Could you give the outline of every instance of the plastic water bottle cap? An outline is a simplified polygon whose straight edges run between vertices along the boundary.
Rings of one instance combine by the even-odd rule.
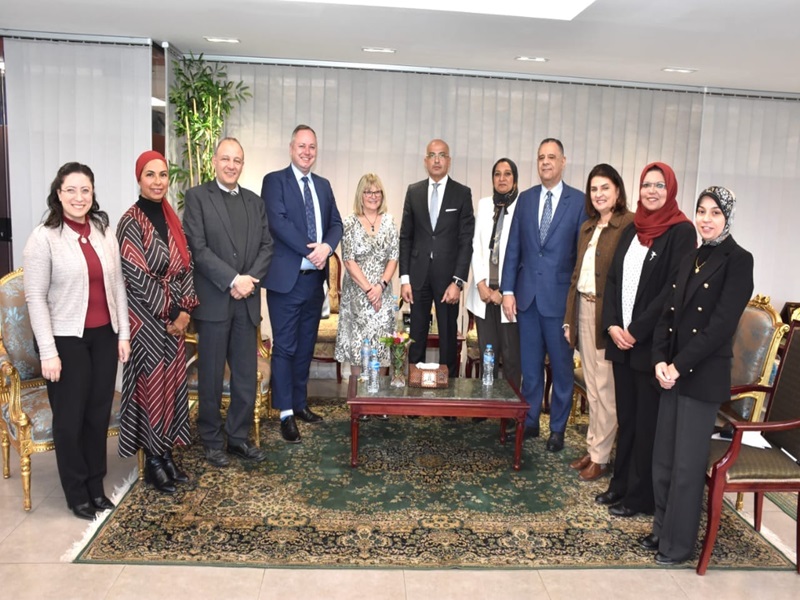
[[[492,344],[487,344],[486,347],[487,350],[493,348]]]

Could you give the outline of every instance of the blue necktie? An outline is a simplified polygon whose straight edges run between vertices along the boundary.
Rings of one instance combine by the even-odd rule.
[[[434,230],[438,219],[439,207],[438,188],[441,183],[433,183],[433,189],[431,194],[430,207],[430,217],[432,230]]]
[[[546,199],[542,215],[540,227],[540,244],[543,245],[547,235],[552,219],[552,192],[548,191],[546,195]]]
[[[313,242],[317,242],[315,214],[313,200],[307,177],[305,176],[301,178],[304,184],[304,189],[303,193],[307,225],[307,232],[309,237]]]

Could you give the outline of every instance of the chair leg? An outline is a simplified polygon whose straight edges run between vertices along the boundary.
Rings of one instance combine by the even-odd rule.
[[[760,532],[762,521],[762,515],[764,492],[755,492],[754,497],[754,529]]]
[[[261,413],[263,405],[263,398],[260,390],[256,395],[254,409],[254,418],[253,422],[254,438],[254,442],[256,446],[260,446],[260,429]],[[259,388],[261,384],[260,379],[260,373],[258,382]]]
[[[724,492],[724,487],[720,481],[717,485],[713,480],[709,486],[707,512],[707,524],[706,533],[696,571],[698,575],[704,575],[707,569],[715,542],[719,527],[722,509]]]
[[[138,478],[140,482],[144,480],[145,454],[144,449],[140,448],[137,452],[138,472]]]
[[[797,573],[800,574],[800,493],[798,493],[797,505],[796,520],[796,561]]]
[[[31,510],[31,465],[30,454],[20,454],[20,469],[23,494],[23,506],[24,510],[29,511]]]
[[[10,476],[10,444],[7,432],[4,429],[2,432],[2,446],[3,468],[3,478],[8,479]]]
[[[576,421],[578,411],[579,403],[578,399],[579,395],[574,392],[572,396],[572,404],[568,421],[569,425],[574,425]]]
[[[342,381],[341,363],[337,361],[336,364],[336,369],[337,383],[341,383]]]
[[[744,494],[742,492],[738,492],[736,497],[735,508],[737,512],[741,512],[743,509]]]

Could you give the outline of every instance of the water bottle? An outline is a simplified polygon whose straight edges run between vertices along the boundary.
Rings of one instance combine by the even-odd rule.
[[[370,366],[370,361],[372,349],[369,340],[365,338],[362,344],[360,353],[361,357],[361,373],[359,379],[362,381],[368,381],[368,378]]]
[[[380,363],[377,356],[377,350],[373,349],[371,352],[371,356],[368,373],[369,373],[368,386],[368,393],[375,393],[379,391],[379,379]]]
[[[491,344],[487,344],[483,356],[482,379],[483,386],[493,386],[493,378],[495,357],[493,348]]]

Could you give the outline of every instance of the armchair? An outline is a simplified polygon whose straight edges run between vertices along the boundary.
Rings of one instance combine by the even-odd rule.
[[[2,337],[0,344],[0,425],[2,438],[3,476],[7,480],[10,476],[10,447],[14,447],[20,458],[20,469],[23,492],[23,506],[25,510],[31,510],[31,454],[53,450],[52,417],[45,381],[41,376],[41,363],[35,347],[23,285],[22,268],[0,278],[0,333]],[[108,432],[109,437],[118,435],[120,418],[120,394],[115,392]]]
[[[724,492],[755,493],[754,528],[760,532],[762,516],[763,496],[767,491],[798,493],[797,536],[797,550],[800,555],[800,444],[800,339],[793,339],[800,328],[800,322],[794,321],[788,336],[784,354],[773,385],[746,385],[733,388],[734,393],[762,393],[770,397],[766,421],[757,423],[746,421],[733,421],[733,441],[712,441],[706,480],[708,487],[707,528],[697,569],[699,575],[706,574],[719,526]],[[742,445],[742,437],[745,431],[761,432],[772,447],[764,449]],[[800,562],[796,570],[800,574]]]
[[[338,383],[342,383],[341,364],[334,357],[336,339],[337,335],[342,277],[342,265],[341,260],[337,254],[333,253],[329,262],[329,287],[328,291],[329,315],[320,320],[317,339],[313,354],[313,360],[330,363],[336,362],[336,374]]]

